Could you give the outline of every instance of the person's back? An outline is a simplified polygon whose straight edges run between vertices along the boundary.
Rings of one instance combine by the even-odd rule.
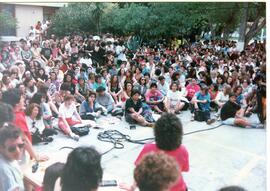
[[[61,183],[62,191],[96,191],[102,179],[103,173],[101,166],[101,156],[94,148],[90,147],[78,147],[73,150],[69,155],[61,176]]]
[[[189,155],[187,149],[181,144],[182,140],[183,130],[182,125],[177,116],[173,114],[168,113],[161,116],[155,124],[154,132],[156,144],[146,144],[143,148],[136,160],[134,165],[138,165],[141,160],[145,154],[152,152],[156,153],[163,152],[175,159],[180,167],[179,169],[179,173],[184,172],[189,172]],[[169,188],[170,191],[186,191],[187,186],[182,176],[179,177],[176,184]]]

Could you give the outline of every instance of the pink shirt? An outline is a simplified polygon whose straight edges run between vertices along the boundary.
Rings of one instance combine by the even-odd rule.
[[[185,146],[182,145],[180,146],[176,149],[172,151],[167,151],[161,150],[155,145],[157,144],[145,144],[144,147],[137,158],[135,162],[135,165],[137,165],[145,154],[152,152],[163,152],[170,156],[172,156],[177,162],[179,166],[179,170],[180,176],[178,179],[177,183],[170,188],[170,191],[186,191],[186,187],[187,188],[183,178],[181,174],[181,172],[188,172],[189,170],[189,157],[188,152],[185,147]]]
[[[196,84],[194,87],[192,84],[188,84],[190,85],[187,85],[186,89],[188,93],[187,96],[188,98],[192,98],[196,92],[200,91],[200,86]]]

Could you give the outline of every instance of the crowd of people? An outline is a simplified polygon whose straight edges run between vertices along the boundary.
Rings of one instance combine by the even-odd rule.
[[[189,170],[188,151],[181,145],[182,135],[182,125],[178,119],[183,111],[190,110],[190,120],[204,121],[209,125],[218,120],[227,125],[233,125],[248,128],[264,128],[262,123],[256,123],[248,118],[252,113],[261,112],[262,119],[265,120],[266,88],[266,56],[265,43],[255,42],[247,46],[245,50],[240,52],[236,48],[236,42],[222,40],[200,41],[192,43],[170,43],[160,42],[155,45],[144,43],[135,51],[129,50],[126,44],[129,39],[106,34],[102,36],[82,35],[72,35],[59,38],[54,35],[49,36],[45,33],[37,38],[22,39],[18,42],[3,42],[1,47],[0,62],[0,128],[0,160],[5,161],[0,169],[4,174],[13,171],[18,172],[0,179],[0,188],[4,190],[22,189],[23,185],[20,172],[17,167],[11,166],[8,161],[17,161],[20,157],[20,150],[25,149],[34,160],[48,160],[48,156],[38,155],[33,148],[32,144],[44,141],[49,142],[53,140],[52,136],[57,133],[55,127],[71,138],[79,142],[79,136],[72,132],[71,127],[86,122],[94,127],[96,119],[103,115],[124,116],[126,121],[132,124],[137,123],[143,126],[154,127],[156,145],[145,145],[135,164],[139,167],[134,171],[135,183],[129,190],[137,184],[140,190],[156,190],[159,185],[161,190],[186,190],[187,188],[181,173]],[[150,181],[159,181],[160,177],[147,180],[140,173],[154,173],[144,168],[152,162],[157,165],[156,172],[163,171],[169,182],[162,184]],[[102,170],[99,169],[98,174],[88,175],[95,180],[93,184],[84,186],[81,190],[89,185],[89,190],[95,190],[102,178]],[[61,175],[61,182],[62,190],[72,190],[68,181],[74,179],[68,175]],[[166,172],[159,163],[165,164],[173,158],[176,162],[167,165],[168,169],[178,165],[176,173],[172,170]],[[98,157],[93,149],[73,150],[79,155],[83,152],[90,152],[89,157]],[[151,152],[157,152],[162,151],[171,158],[153,155],[143,158],[145,154]],[[68,167],[70,157],[66,165],[62,166],[64,172],[68,173],[73,167],[71,163]],[[90,164],[89,168],[99,168],[100,157],[96,164]],[[161,115],[157,122],[153,117],[153,112]],[[7,179],[11,182],[4,183]],[[86,157],[80,160],[88,160]]]

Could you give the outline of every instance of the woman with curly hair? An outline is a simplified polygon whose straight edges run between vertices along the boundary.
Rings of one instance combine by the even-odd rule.
[[[187,187],[181,174],[183,172],[189,172],[189,155],[187,149],[182,144],[183,129],[182,124],[175,114],[167,113],[164,114],[156,121],[154,129],[155,141],[156,143],[145,144],[142,150],[136,160],[134,165],[138,166],[143,159],[143,157],[151,152],[157,153],[164,152],[165,154],[174,158],[179,166],[178,172],[180,176],[178,178],[177,182],[169,187],[168,191],[186,191]],[[122,187],[127,190],[134,190],[135,184],[132,186],[127,188],[124,184]]]

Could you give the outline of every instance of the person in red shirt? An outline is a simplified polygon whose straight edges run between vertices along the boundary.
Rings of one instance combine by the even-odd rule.
[[[191,83],[186,86],[186,89],[188,93],[187,95],[187,99],[190,101],[192,99],[196,92],[200,91],[200,87],[197,83],[196,79],[193,78],[191,82]]]
[[[32,144],[32,137],[27,125],[24,112],[25,108],[25,99],[23,95],[21,95],[20,90],[16,88],[3,92],[2,102],[9,104],[13,107],[14,118],[12,122],[15,126],[19,127],[23,133],[25,142],[25,148],[28,153],[29,153],[30,157],[35,159],[37,161],[44,161],[48,160],[48,156],[39,156],[34,150]],[[5,122],[9,122],[11,121],[7,121]]]
[[[186,148],[182,143],[183,129],[182,124],[179,119],[175,114],[169,113],[164,114],[156,121],[154,129],[155,141],[156,143],[145,144],[142,150],[136,160],[135,163],[136,166],[140,164],[140,162],[146,154],[148,154],[151,152],[157,153],[162,152],[174,158],[179,166],[179,177],[176,183],[169,188],[169,191],[186,191],[187,187],[181,174],[183,172],[189,172],[189,156],[188,152]],[[135,189],[136,185],[135,183],[129,187],[125,185],[121,185],[122,189],[128,190],[130,191]]]

